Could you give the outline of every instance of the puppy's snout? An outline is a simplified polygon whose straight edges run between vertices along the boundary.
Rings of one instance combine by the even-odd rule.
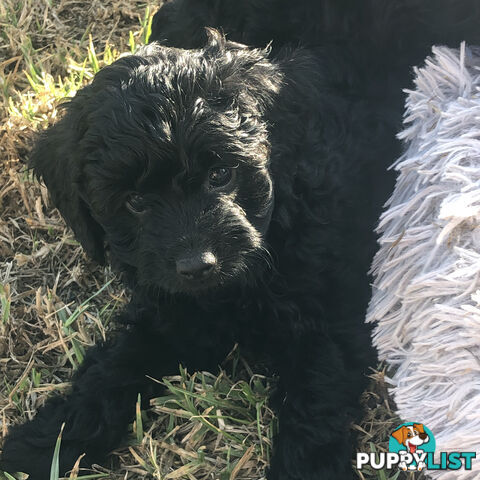
[[[419,436],[421,440],[424,440],[429,436],[425,433],[419,433]]]
[[[177,259],[176,266],[177,273],[182,277],[189,280],[206,278],[208,276],[213,272],[217,262],[215,255],[211,252],[202,252],[204,253],[190,255]]]

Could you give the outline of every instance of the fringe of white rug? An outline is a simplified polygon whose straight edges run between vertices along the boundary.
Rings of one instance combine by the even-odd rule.
[[[423,422],[433,432],[437,443],[436,451],[476,451],[478,459],[473,460],[473,472],[459,471],[429,472],[430,476],[441,479],[471,480],[480,478],[480,50],[463,46],[458,51],[436,46],[424,67],[416,70],[416,90],[409,93],[403,131],[399,136],[405,143],[407,151],[393,166],[398,172],[396,187],[379,222],[380,248],[371,267],[374,278],[373,293],[367,316],[367,322],[375,322],[374,343],[391,369],[392,392],[401,418],[405,421]]]

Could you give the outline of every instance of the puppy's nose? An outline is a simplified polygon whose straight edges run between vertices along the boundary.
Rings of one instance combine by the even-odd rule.
[[[206,277],[212,273],[217,262],[215,255],[211,252],[203,252],[203,253],[180,258],[176,262],[176,270],[179,275],[190,280],[193,279],[198,279]]]
[[[427,438],[427,434],[425,433],[419,433],[419,435],[420,439],[425,440]]]

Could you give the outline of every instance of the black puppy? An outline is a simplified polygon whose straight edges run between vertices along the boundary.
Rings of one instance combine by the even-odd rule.
[[[375,361],[363,318],[369,291],[367,272],[374,246],[373,225],[392,182],[384,170],[399,152],[394,135],[399,126],[402,108],[401,87],[408,85],[409,67],[426,53],[427,46],[438,28],[454,2],[441,0],[441,16],[433,1],[365,1],[361,9],[356,1],[298,1],[294,9],[284,0],[232,2],[180,0],[166,5],[155,18],[153,37],[167,44],[194,50],[182,50],[153,43],[105,68],[67,106],[66,115],[40,138],[30,160],[36,173],[47,184],[54,202],[89,255],[103,263],[106,249],[115,268],[123,273],[132,290],[133,300],[120,319],[129,326],[112,340],[91,350],[75,376],[70,396],[51,398],[31,422],[11,428],[5,443],[0,466],[9,471],[27,471],[33,480],[47,480],[55,441],[62,423],[66,422],[61,451],[61,472],[67,471],[84,452],[83,465],[99,462],[120,443],[133,414],[138,392],[145,400],[157,393],[150,379],[176,373],[179,362],[191,370],[215,370],[236,341],[251,360],[261,359],[279,376],[277,404],[280,426],[268,479],[300,480],[352,478],[350,422],[360,414],[358,398],[366,383],[366,369]],[[262,46],[273,37],[273,52],[230,42],[213,29],[202,41],[205,24],[224,28],[235,40]],[[451,29],[453,39],[473,26],[469,8],[468,22]],[[474,0],[464,0],[463,7],[476,7]],[[264,17],[268,6],[273,18]],[[290,46],[302,42],[304,49]]]

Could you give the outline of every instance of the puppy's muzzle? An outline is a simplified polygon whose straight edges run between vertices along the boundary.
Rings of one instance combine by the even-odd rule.
[[[176,260],[176,269],[177,273],[182,279],[189,280],[200,280],[205,279],[212,275],[217,264],[217,260],[215,256],[212,252],[201,252],[203,253],[189,255]]]

